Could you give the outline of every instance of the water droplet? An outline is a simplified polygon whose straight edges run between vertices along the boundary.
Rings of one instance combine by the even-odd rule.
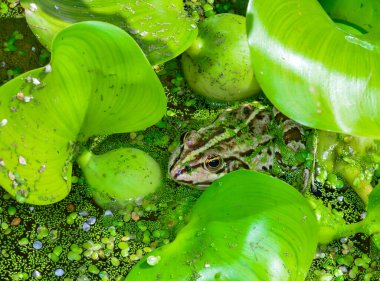
[[[86,222],[90,225],[94,225],[96,221],[96,217],[90,217]]]
[[[85,217],[89,215],[89,212],[87,211],[82,210],[78,212],[79,215],[83,217]]]
[[[104,214],[104,215],[109,216],[113,216],[113,215],[112,211],[108,210],[106,210]]]
[[[91,227],[87,222],[85,222],[82,227],[83,230],[85,231],[89,231]]]
[[[59,268],[57,269],[56,269],[54,274],[59,277],[64,275],[64,270],[60,268]]]
[[[19,164],[24,165],[28,164],[27,163],[26,160],[23,156],[19,156],[18,158],[19,162]]]
[[[31,3],[29,7],[30,11],[35,12],[37,9],[38,8],[36,4],[35,3]]]
[[[46,65],[44,70],[46,74],[47,73],[50,73],[52,70],[51,65],[49,64],[47,65]]]
[[[159,256],[149,256],[147,259],[147,261],[148,265],[153,266],[157,265],[161,259],[161,257]]]
[[[36,270],[32,272],[32,277],[34,278],[38,278],[38,279],[43,275],[38,271]]]
[[[1,127],[5,126],[8,122],[8,120],[6,119],[2,119],[2,121],[0,123],[0,127]]]
[[[33,244],[33,248],[38,250],[42,248],[43,245],[42,242],[37,240],[37,242],[36,240]]]

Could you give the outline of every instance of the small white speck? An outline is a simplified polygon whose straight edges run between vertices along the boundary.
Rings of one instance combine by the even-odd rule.
[[[197,28],[197,25],[193,24],[191,24],[192,29],[193,28]]]
[[[348,242],[348,238],[346,237],[342,237],[340,240],[341,243],[344,244]]]
[[[35,3],[31,3],[29,7],[30,11],[35,12],[37,9],[37,5]]]
[[[207,268],[209,268],[211,265],[209,263],[205,263],[204,267]]]
[[[19,163],[19,164],[24,165],[28,164],[27,163],[26,159],[22,156],[20,156],[18,157]]]
[[[59,6],[55,5],[54,4],[54,8],[57,10],[61,9],[60,8]]]
[[[33,278],[37,278],[40,279],[41,275],[42,274],[38,271],[36,270],[32,272],[32,276]]]
[[[44,172],[46,169],[46,165],[42,165],[38,171],[40,173]]]
[[[161,258],[160,256],[149,256],[147,259],[147,261],[148,265],[153,266],[157,265],[159,262]]]
[[[33,46],[32,45],[31,51],[34,52],[36,51],[36,48]]]
[[[57,269],[56,269],[54,274],[59,277],[64,275],[64,270],[60,268],[59,268]]]
[[[33,244],[33,248],[38,250],[42,248],[43,245],[41,241],[35,241]]]
[[[2,119],[0,123],[0,127],[1,127],[5,126],[8,122],[8,120],[6,119]]]
[[[139,34],[142,36],[144,36],[148,35],[148,32],[147,31],[143,31]]]
[[[50,73],[52,69],[50,64],[49,64],[45,66],[45,71],[44,69],[45,73]]]
[[[90,225],[94,225],[96,222],[96,217],[95,217],[91,216],[93,217],[88,218],[86,222]]]
[[[3,166],[4,168],[5,164],[5,163],[3,159],[0,159],[0,166]]]
[[[34,211],[34,207],[32,206],[30,206],[29,209],[30,211]]]
[[[36,78],[32,78],[32,81],[34,85],[39,85],[41,82]]]
[[[82,227],[84,231],[89,231],[91,227],[87,222],[85,222]]]
[[[344,198],[343,196],[340,196],[337,198],[339,202],[342,202]]]
[[[31,101],[34,97],[32,96],[25,96],[24,98],[24,102],[27,103]]]
[[[365,219],[367,214],[367,212],[364,212],[359,216],[363,219]]]
[[[14,181],[15,180],[15,176],[10,170],[8,173],[8,178],[12,181]]]
[[[113,216],[113,215],[112,211],[108,210],[106,210],[104,214],[104,215],[109,216]]]
[[[89,212],[88,211],[80,210],[78,214],[83,217],[85,217],[89,215]]]

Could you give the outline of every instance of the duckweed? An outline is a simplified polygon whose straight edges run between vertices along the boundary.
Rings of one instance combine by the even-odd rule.
[[[74,169],[72,193],[62,201],[51,206],[32,206],[19,204],[0,188],[0,235],[2,243],[0,247],[0,272],[4,280],[25,280],[29,279],[50,280],[78,281],[91,280],[123,280],[132,266],[145,255],[149,255],[152,249],[168,243],[173,240],[175,233],[184,223],[184,219],[201,192],[177,185],[166,179],[163,189],[159,193],[136,204],[129,204],[122,213],[103,212],[93,203],[80,171]],[[221,111],[217,107],[205,103],[203,99],[193,95],[187,87],[181,74],[178,60],[173,60],[160,67],[159,74],[166,87],[169,103],[167,115],[156,125],[144,132],[106,136],[94,147],[93,151],[99,153],[125,146],[132,146],[146,151],[159,161],[164,171],[171,151],[179,144],[179,133],[198,128],[210,122]],[[315,260],[308,280],[374,280],[378,280],[376,259],[363,255],[362,244],[346,241],[330,244],[323,249],[324,255]],[[325,178],[338,188],[324,192],[323,197],[327,198],[334,208],[351,210],[346,214],[350,221],[359,220],[363,207],[351,193],[340,193],[341,182],[326,173]],[[225,12],[233,10],[233,1],[185,0],[186,8],[201,20],[215,12]],[[36,46],[36,57],[41,56],[41,60],[46,62],[49,53]],[[152,266],[160,260],[158,256],[151,256],[148,260]],[[11,75],[16,75],[22,70],[15,65],[10,70]],[[11,223],[15,214],[21,220],[17,226]],[[33,248],[37,241],[43,245],[38,251]],[[380,174],[379,167],[374,173],[377,178]],[[358,180],[365,178],[364,173]],[[343,195],[342,201],[337,199]],[[21,31],[26,37],[26,32]]]

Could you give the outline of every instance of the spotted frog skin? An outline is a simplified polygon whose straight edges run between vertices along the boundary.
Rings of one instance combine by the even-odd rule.
[[[205,188],[213,182],[227,173],[239,169],[248,169],[266,172],[273,174],[274,170],[281,173],[296,169],[305,159],[296,156],[305,155],[305,144],[303,140],[304,130],[298,123],[287,118],[275,108],[269,109],[261,105],[244,104],[240,107],[235,109],[227,109],[218,116],[213,123],[196,131],[192,131],[185,134],[181,143],[171,155],[168,169],[170,177],[181,184],[193,185],[201,189]]]

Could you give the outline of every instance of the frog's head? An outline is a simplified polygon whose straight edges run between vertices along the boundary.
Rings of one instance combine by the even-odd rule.
[[[208,128],[208,130],[202,129],[198,131],[191,131],[184,136],[182,142],[171,155],[168,168],[169,176],[178,183],[190,185],[200,189],[205,189],[213,182],[223,176],[227,173],[240,168],[247,168],[246,165],[234,156],[235,150],[234,140],[226,141],[217,141],[225,135],[225,130],[215,130]]]

